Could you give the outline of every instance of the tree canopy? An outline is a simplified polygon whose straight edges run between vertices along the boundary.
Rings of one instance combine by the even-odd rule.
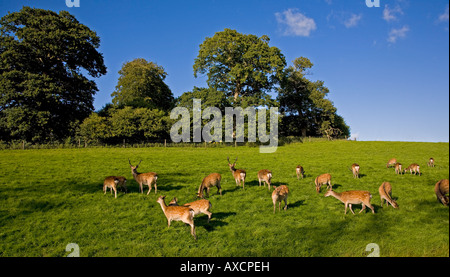
[[[93,97],[98,89],[95,82],[84,76],[85,72],[94,79],[107,73],[102,54],[97,51],[100,45],[100,39],[95,32],[79,22],[73,15],[66,11],[55,12],[47,10],[24,7],[18,12],[9,13],[0,19],[0,130],[0,139],[24,139],[32,141],[45,141],[51,139],[60,139],[74,134],[76,125],[90,114],[93,110]]]

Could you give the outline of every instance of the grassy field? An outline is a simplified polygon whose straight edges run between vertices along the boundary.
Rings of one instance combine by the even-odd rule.
[[[381,257],[400,256],[449,256],[449,209],[437,202],[433,186],[439,179],[449,178],[449,143],[367,142],[337,141],[293,144],[281,147],[273,154],[259,154],[259,148],[244,147],[206,148],[108,148],[36,150],[0,150],[0,256],[67,256],[66,245],[73,242],[80,246],[80,256],[235,257],[318,257],[367,257],[366,244],[378,243]],[[210,198],[213,215],[209,225],[205,214],[195,218],[198,240],[194,241],[187,226],[180,222],[173,222],[170,229],[156,198],[166,194],[166,202],[176,196],[181,204],[195,200],[197,189],[203,177],[214,171],[222,174],[223,196],[217,195],[214,187]],[[369,190],[373,194],[372,202],[376,213],[372,214],[369,209],[364,213],[358,214],[362,206],[354,205],[356,215],[344,214],[344,205],[335,198],[316,193],[313,182],[317,174],[331,173],[334,190],[338,192],[357,189]],[[258,186],[257,171],[265,168],[273,170],[273,185],[288,185],[290,192],[287,211],[273,213],[271,194],[267,189]],[[137,183],[133,180],[128,163],[128,157],[134,164],[142,160],[139,172],[154,171],[159,174],[157,196],[153,191],[148,195],[138,193]],[[129,194],[119,193],[117,200],[108,193],[104,195],[102,189],[103,178],[109,175],[122,175],[128,178]],[[422,176],[396,175],[393,169],[386,169],[386,162],[394,156],[405,166],[415,162],[421,165]],[[245,190],[236,187],[226,160],[227,156],[239,158],[236,167],[248,170]],[[393,196],[399,204],[399,209],[381,207],[378,188],[383,181],[390,181],[393,187]],[[362,178],[354,180],[349,168],[353,162],[360,163]],[[305,179],[297,181],[294,170],[297,164],[303,165],[306,173]],[[436,168],[429,168],[425,165],[431,156],[436,160]]]

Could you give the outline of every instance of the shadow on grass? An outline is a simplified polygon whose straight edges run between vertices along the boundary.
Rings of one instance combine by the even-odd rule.
[[[196,220],[196,226],[201,226],[205,228],[208,232],[214,231],[217,227],[222,227],[228,225],[228,223],[223,221],[227,217],[236,215],[236,213],[234,212],[219,212],[217,213],[213,213],[211,219],[209,223],[207,221],[207,216],[202,216],[197,219]]]

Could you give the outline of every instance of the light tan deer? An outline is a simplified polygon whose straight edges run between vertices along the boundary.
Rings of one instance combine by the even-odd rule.
[[[389,204],[394,208],[398,208],[398,205],[395,200],[392,199],[392,187],[390,183],[388,182],[383,182],[381,186],[379,188],[379,192],[381,201],[381,205],[382,207],[385,200],[388,207],[389,205]]]
[[[389,160],[386,166],[386,168],[388,168],[392,166],[395,166],[396,162],[397,164],[397,159],[395,158],[393,158]]]
[[[132,174],[134,178],[139,185],[139,190],[142,194],[143,192],[143,185],[146,184],[149,188],[147,195],[149,194],[152,188],[153,184],[155,189],[155,195],[157,192],[157,181],[158,177],[157,173],[153,172],[143,173],[138,173],[137,170],[138,167],[142,161],[142,160],[135,166],[132,165],[130,159],[129,162]]]
[[[281,211],[281,203],[283,200],[285,204],[284,209],[285,210],[287,210],[287,199],[289,194],[289,190],[287,186],[286,185],[282,185],[277,187],[275,186],[273,186],[274,190],[272,193],[272,198],[274,209],[274,214],[276,210],[276,204],[278,201],[279,205],[279,211]]]
[[[243,189],[245,189],[245,184],[246,172],[245,170],[237,169],[235,167],[236,163],[238,158],[237,157],[233,164],[230,163],[229,158],[230,157],[227,157],[228,163],[228,165],[232,173],[236,183],[236,187],[237,186],[242,184]]]
[[[203,179],[198,191],[197,196],[198,197],[200,198],[204,198],[204,192],[206,189],[206,196],[209,197],[209,194],[210,188],[216,186],[218,191],[217,192],[218,194],[219,192],[222,197],[222,191],[220,183],[221,183],[221,175],[218,173],[212,173]]]
[[[262,171],[261,169],[258,173],[259,186],[261,186],[261,181],[263,181],[264,188],[267,183],[269,191],[271,190],[271,185],[272,173],[270,170],[264,169]]]
[[[365,210],[366,206],[370,208],[373,214],[374,212],[375,214],[373,206],[370,203],[370,198],[371,200],[372,196],[369,191],[345,191],[341,193],[338,193],[331,190],[330,190],[325,193],[324,197],[332,196],[339,200],[345,204],[345,215],[347,212],[347,207],[349,207],[352,213],[355,214],[352,209],[352,205],[355,204],[362,204],[362,208],[360,212],[360,213]]]
[[[181,206],[188,207],[194,210],[194,216],[198,215],[198,214],[202,213],[208,216],[208,222],[209,224],[212,214],[209,210],[211,209],[212,205],[210,201],[208,200],[203,199],[188,203],[187,203]],[[171,206],[179,206],[178,204],[178,200],[175,196],[168,205]]]
[[[331,180],[331,175],[327,173],[325,174],[319,175],[315,180],[315,184],[316,192],[319,193],[320,193],[321,187],[322,185],[327,184],[327,189],[332,189]]]
[[[395,173],[398,174],[402,175],[403,173],[402,168],[402,164],[400,163],[396,163],[395,166]]]
[[[430,167],[435,167],[435,162],[434,158],[430,158],[427,164],[429,168]]]
[[[359,175],[360,167],[357,163],[353,163],[355,164],[352,164],[351,169],[354,178],[359,178]]]
[[[413,163],[404,170],[405,174],[408,170],[409,171],[411,175],[414,170],[414,175],[417,175],[417,172],[420,176],[421,175],[420,170],[420,166],[418,164],[414,163]]]
[[[197,239],[195,231],[194,221],[193,219],[195,212],[192,208],[188,207],[180,206],[167,206],[165,203],[165,196],[161,196],[157,199],[156,203],[157,202],[160,204],[163,211],[168,221],[168,227],[170,227],[171,221],[181,221],[191,226],[191,234],[194,238],[195,240]]]
[[[106,194],[108,187],[110,190],[112,195],[112,191],[114,190],[115,196],[116,199],[117,197],[117,191],[118,187],[123,187],[125,190],[125,194],[127,191],[126,183],[127,179],[125,177],[121,176],[109,176],[104,179],[103,188],[104,194]]]
[[[438,181],[435,186],[435,191],[438,201],[444,205],[445,206],[449,206],[449,195],[448,197],[449,191],[449,179],[443,179],[439,181]]]
[[[303,180],[304,176],[304,168],[300,165],[299,164],[296,168],[296,173],[298,181],[300,179],[300,175]]]

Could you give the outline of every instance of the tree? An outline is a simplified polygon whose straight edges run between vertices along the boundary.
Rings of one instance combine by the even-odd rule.
[[[224,31],[218,32],[211,38],[207,37],[200,46],[200,50],[193,67],[195,78],[200,74],[207,74],[208,78],[207,82],[210,87],[225,93],[230,102],[256,106],[262,105],[266,105],[269,98],[267,92],[273,89],[278,82],[286,65],[285,59],[281,52],[278,48],[269,46],[270,39],[266,36],[258,37],[254,35],[247,35],[239,33],[235,30],[225,29]],[[242,103],[243,98],[246,102]]]
[[[130,106],[136,108],[160,109],[166,111],[170,110],[173,107],[174,99],[172,92],[164,81],[167,75],[163,67],[159,66],[153,62],[149,62],[142,58],[138,58],[130,62],[125,63],[119,72],[120,76],[115,91],[111,94],[114,105],[121,107],[126,106]]]
[[[93,96],[98,89],[94,81],[84,76],[85,72],[91,77],[96,78],[106,73],[103,57],[97,50],[100,45],[100,39],[97,34],[86,26],[78,22],[76,18],[66,11],[56,13],[52,11],[27,7],[23,7],[19,12],[8,13],[0,19],[0,120],[3,130],[0,134],[4,140],[23,139],[34,141],[43,141],[51,139],[61,139],[74,134],[76,125],[89,115],[93,110]]]

